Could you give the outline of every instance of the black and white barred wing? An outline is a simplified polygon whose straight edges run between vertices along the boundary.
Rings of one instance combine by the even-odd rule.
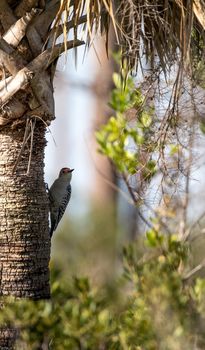
[[[67,189],[66,193],[62,199],[61,203],[60,204],[56,210],[52,211],[51,214],[51,223],[50,236],[52,237],[53,232],[55,231],[63,215],[70,200],[71,194],[71,186],[70,184],[67,188]]]
[[[62,198],[62,202],[59,207],[57,219],[57,225],[60,221],[63,215],[70,200],[71,196],[71,185],[69,185],[67,189],[66,195]],[[54,230],[58,227],[56,226],[56,228]]]

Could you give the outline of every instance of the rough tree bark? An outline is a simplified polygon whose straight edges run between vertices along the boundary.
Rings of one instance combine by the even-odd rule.
[[[49,273],[50,245],[48,221],[48,200],[44,178],[44,149],[46,144],[45,137],[46,126],[54,119],[54,106],[52,82],[57,59],[65,49],[64,43],[56,45],[52,42],[54,37],[51,25],[58,11],[60,0],[27,0],[0,0],[0,7],[0,222],[0,296],[10,295],[35,299],[50,298]],[[16,330],[0,328],[0,348],[12,348],[12,343],[16,336]],[[80,45],[84,43],[83,42],[77,40],[67,42],[67,50]],[[56,37],[61,34],[63,28],[59,28]],[[85,16],[78,19],[82,22],[86,20]],[[68,24],[69,28],[74,25],[72,21]],[[51,41],[47,40],[51,32]]]
[[[0,217],[1,222],[0,235],[0,268],[1,274],[0,289],[1,295],[14,295],[18,297],[29,297],[37,299],[49,297],[49,273],[48,266],[50,254],[50,242],[48,234],[48,201],[44,181],[43,173],[44,165],[45,127],[40,122],[34,130],[32,155],[29,172],[27,175],[28,162],[30,153],[29,147],[26,147],[14,173],[13,168],[16,161],[17,157],[21,150],[24,131],[22,127],[13,130],[8,126],[3,129],[0,133]]]

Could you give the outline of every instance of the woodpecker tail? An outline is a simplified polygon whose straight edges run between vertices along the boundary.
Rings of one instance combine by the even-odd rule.
[[[54,231],[55,231],[56,227],[55,222],[51,221],[51,227],[49,232],[50,236],[51,239]]]
[[[50,237],[51,239],[54,231],[54,230],[52,227],[49,232]]]
[[[50,221],[51,225],[49,233],[50,234],[50,238],[52,237],[53,233],[56,229],[57,228],[56,221],[56,213],[55,211],[51,211],[50,214]]]

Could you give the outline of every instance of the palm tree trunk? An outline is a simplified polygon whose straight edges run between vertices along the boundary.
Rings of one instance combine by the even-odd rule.
[[[16,340],[17,340],[18,334],[18,330],[13,328],[5,327],[7,328],[0,328],[0,349],[3,350],[8,350],[13,349],[13,346]]]
[[[59,9],[60,0],[44,1],[14,1],[0,0],[0,7],[0,221],[0,295],[12,295],[16,297],[26,297],[34,299],[50,298],[49,275],[50,243],[48,221],[48,198],[44,181],[44,165],[45,133],[46,127],[54,118],[53,78],[57,60],[61,53],[67,50],[85,43],[76,39],[68,41],[66,47],[64,43],[55,45],[54,37],[57,38],[62,32],[61,26],[57,26],[56,36],[52,31],[51,25]],[[68,23],[69,28],[75,24],[73,20]],[[78,21],[86,21],[85,15]],[[48,43],[48,34],[52,34]]]
[[[44,163],[45,129],[41,122],[37,122],[34,132],[32,149],[29,147],[25,148],[22,157],[19,159],[18,166],[13,174],[13,169],[19,153],[21,151],[24,134],[24,130],[21,125],[20,129],[13,130],[9,127],[5,127],[0,133],[0,219],[1,223],[0,230],[0,272],[1,276],[0,295],[13,295],[19,297],[27,297],[35,299],[44,298],[48,298],[50,294],[49,285],[49,273],[48,264],[50,257],[50,242],[48,234],[48,202],[43,175]],[[29,156],[32,150],[32,156],[28,176],[27,172]]]
[[[62,34],[62,26],[57,21],[55,34],[51,27],[60,5],[60,0],[33,0],[29,1],[21,0],[0,0],[0,296],[13,296],[19,298],[30,298],[35,300],[50,298],[49,274],[50,244],[48,218],[48,198],[44,181],[44,165],[45,133],[46,127],[54,118],[53,78],[58,57],[67,49],[79,46],[85,43],[76,38],[67,42],[67,44],[55,44],[55,40]],[[6,325],[0,325],[0,349],[11,349],[18,332]],[[67,22],[68,29],[76,25],[76,21]],[[86,22],[86,16],[82,16],[77,22],[82,23]]]

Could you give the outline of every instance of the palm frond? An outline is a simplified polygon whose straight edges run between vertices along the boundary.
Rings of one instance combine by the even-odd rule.
[[[93,36],[97,33],[106,33],[106,46],[108,47],[108,37],[110,26],[114,28],[117,45],[121,48],[123,60],[125,59],[128,67],[136,70],[139,62],[144,55],[154,65],[156,54],[163,70],[164,71],[177,60],[184,67],[189,61],[190,57],[193,31],[196,27],[198,34],[202,36],[205,25],[204,17],[205,9],[205,4],[204,0],[159,0],[154,2],[150,0],[61,0],[60,7],[55,21],[54,28],[63,27],[64,41],[67,42],[68,28],[67,21],[73,21],[74,25],[73,27],[74,39],[77,39],[78,29],[80,25],[80,18],[86,15],[86,31],[87,29],[86,43],[88,47],[93,40]]]

